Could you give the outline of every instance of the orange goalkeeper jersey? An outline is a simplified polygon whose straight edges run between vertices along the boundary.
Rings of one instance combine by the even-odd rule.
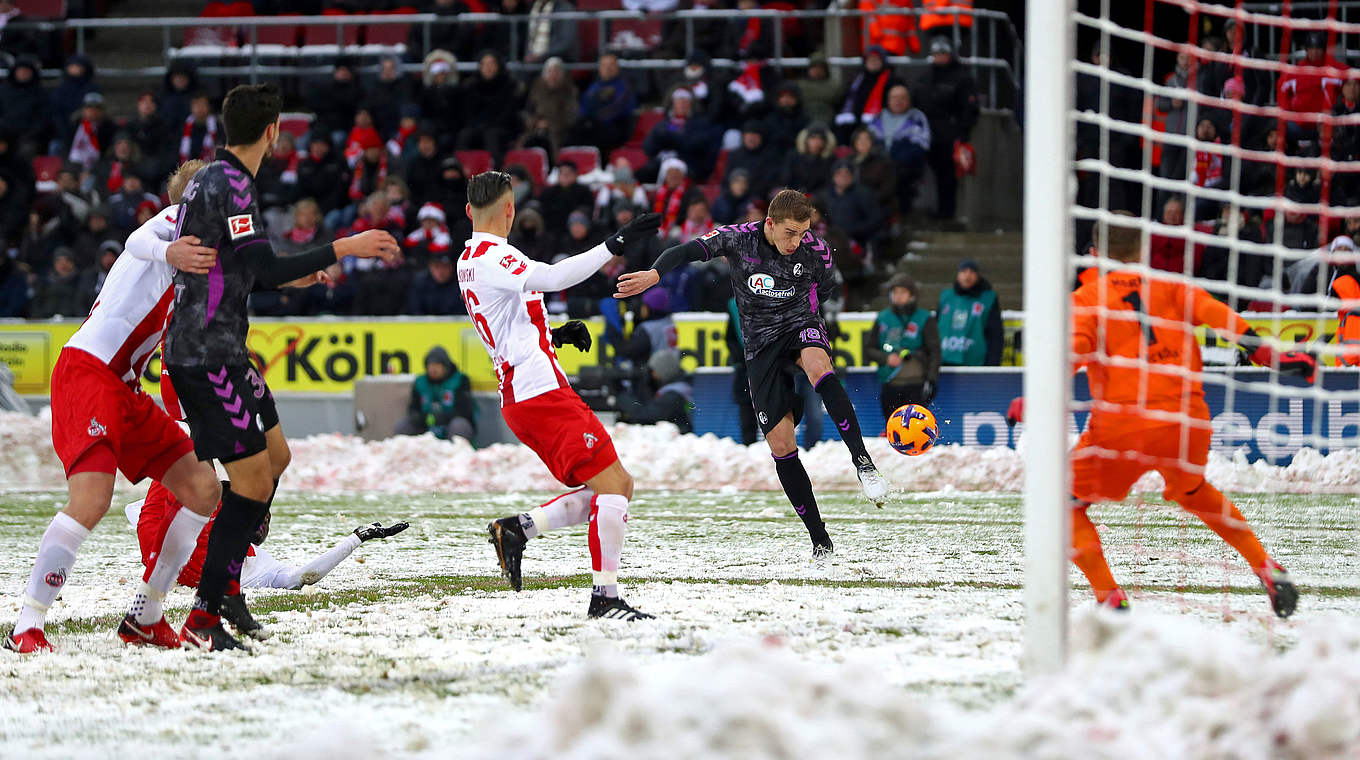
[[[1203,365],[1194,327],[1205,325],[1237,337],[1248,329],[1248,322],[1202,289],[1154,276],[1147,278],[1136,272],[1114,270],[1086,282],[1073,295],[1073,368],[1087,367],[1089,386],[1093,401],[1116,405],[1125,413],[1148,409],[1190,413],[1208,419],[1202,384],[1197,377]],[[1094,411],[1117,411],[1097,406]]]

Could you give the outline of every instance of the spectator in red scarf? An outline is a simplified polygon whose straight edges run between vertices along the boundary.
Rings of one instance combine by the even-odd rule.
[[[659,173],[659,186],[656,193],[653,210],[663,216],[660,228],[661,235],[668,235],[673,227],[684,217],[684,198],[691,185],[687,167],[684,161],[678,158],[669,158],[662,162]]]
[[[411,276],[403,261],[399,260],[389,263],[378,260],[349,258],[344,259],[345,271],[355,283],[356,293],[354,308],[356,315],[393,315],[401,313],[407,304],[408,292]],[[352,227],[352,233],[356,234],[372,229],[384,229],[398,239],[404,238],[403,226],[390,216],[392,210],[385,193],[378,191],[369,196],[362,204],[363,208]]]
[[[897,80],[886,64],[887,52],[880,46],[871,46],[865,50],[863,66],[840,97],[841,108],[835,117],[835,127],[837,138],[842,142],[846,142],[857,127],[873,120],[886,104],[886,97],[889,89]]]
[[[112,195],[109,200],[112,225],[126,235],[138,226],[137,221],[138,209],[145,202],[149,202],[158,210],[160,202],[157,196],[146,191],[142,176],[130,170],[122,173],[122,182],[119,192]]]
[[[420,208],[417,217],[420,225],[403,239],[403,254],[411,266],[418,267],[435,255],[446,255],[450,253],[453,243],[447,224],[447,218],[444,209],[434,203],[427,203]]]
[[[87,169],[91,168],[98,160],[103,151],[111,147],[115,127],[105,114],[103,96],[92,91],[85,96],[79,119],[75,124],[66,141],[67,155],[68,160]]]
[[[120,191],[122,187],[123,174],[127,172],[141,172],[142,154],[127,132],[117,132],[114,137],[111,150],[106,151],[105,157],[94,166],[95,189],[101,197],[108,197]]]
[[[213,160],[216,148],[225,143],[219,133],[219,124],[216,117],[212,113],[208,96],[201,92],[194,95],[190,102],[190,115],[184,120],[179,149],[179,159],[181,163],[196,158],[208,161]]]
[[[1224,183],[1223,169],[1223,154],[1201,148],[1195,151],[1191,181],[1195,186],[1203,188],[1220,188]],[[1211,118],[1201,118],[1196,128],[1196,139],[1202,144],[1216,144],[1220,142],[1215,124]],[[1218,216],[1219,202],[1200,197],[1196,199],[1195,216],[1197,220],[1211,219]]]
[[[347,161],[351,156],[352,175],[349,190],[349,199],[357,203],[381,188],[388,169],[387,156],[380,137],[373,127],[356,127],[351,133],[349,145],[346,150]]]

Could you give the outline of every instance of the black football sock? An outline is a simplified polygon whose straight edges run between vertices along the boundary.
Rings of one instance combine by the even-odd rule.
[[[814,542],[826,535],[826,530],[818,508],[810,479],[796,451],[783,457],[774,456],[777,474],[786,495],[795,511],[802,520]]]
[[[248,549],[250,536],[262,518],[267,508],[266,503],[244,497],[230,490],[223,491],[221,506],[210,533],[204,565],[194,609],[218,616],[223,594],[230,581],[239,577],[242,563]]]
[[[841,438],[849,450],[854,464],[857,468],[872,463],[864,443],[861,431],[854,408],[842,383],[832,370],[818,380],[813,389],[821,396],[824,407],[836,425]]]

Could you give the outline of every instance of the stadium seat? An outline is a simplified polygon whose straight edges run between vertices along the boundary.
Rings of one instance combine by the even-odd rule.
[[[65,0],[20,0],[15,4],[26,18],[41,19],[47,19],[66,18],[66,5]]]
[[[639,147],[631,146],[624,146],[613,150],[610,154],[609,160],[611,167],[621,159],[627,162],[628,164],[635,172],[648,162],[648,156]]]
[[[662,108],[641,109],[637,116],[632,138],[628,144],[640,147],[648,134],[664,117],[664,112]]]
[[[600,154],[598,148],[591,146],[569,146],[561,148],[558,154],[558,160],[570,160],[575,164],[580,174],[587,174],[600,167]]]
[[[642,51],[652,50],[661,43],[662,23],[659,19],[647,18],[638,19],[617,19],[611,22],[608,47],[615,50]]]
[[[337,39],[337,27],[328,25],[306,26],[303,31],[303,47],[318,48],[324,47],[335,48],[339,45],[346,46],[357,45],[362,25],[356,22],[343,27],[343,36]],[[328,10],[322,12],[322,16],[343,16],[347,14],[333,10]],[[307,52],[320,52],[318,51],[303,51]]]
[[[519,164],[525,167],[529,173],[536,187],[542,187],[545,183],[548,172],[548,156],[544,149],[536,147],[528,148],[507,151],[504,158],[503,165]]]
[[[493,161],[490,153],[483,150],[460,150],[455,152],[455,156],[463,166],[466,176],[470,177],[493,168]]]
[[[57,190],[58,186],[56,181],[58,173],[64,164],[61,156],[38,156],[33,159],[32,166],[36,181],[36,189],[41,193],[53,192]]]
[[[313,114],[307,113],[291,112],[285,112],[280,115],[280,126],[282,130],[291,134],[295,137],[300,138],[310,130],[310,126],[314,118]],[[305,145],[300,147],[305,151]]]
[[[256,32],[256,42],[261,45],[275,45],[287,47],[296,47],[299,43],[301,30],[299,26],[259,26]],[[299,16],[300,14],[278,14],[282,16]]]

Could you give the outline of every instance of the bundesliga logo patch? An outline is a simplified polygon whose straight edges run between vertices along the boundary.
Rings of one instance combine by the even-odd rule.
[[[234,240],[256,233],[253,227],[253,218],[250,214],[227,217],[228,225],[231,239]]]
[[[720,229],[713,229],[700,237],[700,240],[707,240],[715,237],[720,234]]]

